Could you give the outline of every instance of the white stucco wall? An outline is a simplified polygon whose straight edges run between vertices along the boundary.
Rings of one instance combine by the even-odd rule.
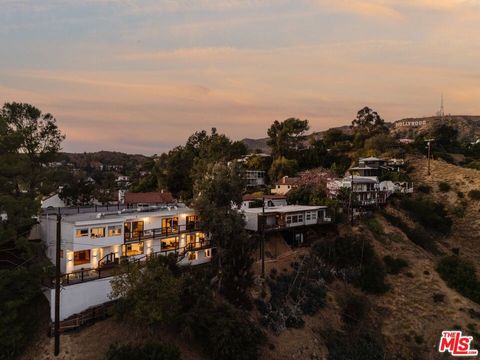
[[[111,291],[111,286],[110,282],[113,277],[100,279],[72,285],[65,286],[61,288],[60,305],[60,319],[61,321],[72,315],[83,311],[90,307],[98,305],[110,301],[109,297],[108,297]],[[50,311],[52,322],[55,318],[55,308],[54,304],[55,294],[55,289],[48,289],[45,291],[45,295],[50,304]]]

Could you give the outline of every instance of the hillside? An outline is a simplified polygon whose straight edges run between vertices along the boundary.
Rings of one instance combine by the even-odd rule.
[[[105,165],[114,165],[137,164],[141,164],[150,158],[140,154],[128,154],[120,152],[106,151],[98,151],[100,152],[84,153],[60,153],[59,156],[61,159],[73,164],[77,167],[83,168],[92,163],[95,162],[101,163]]]
[[[462,115],[447,115],[443,119],[437,116],[416,118],[405,118],[397,121],[403,121],[407,120],[412,121],[418,121],[425,120],[427,124],[417,128],[400,128],[392,127],[392,133],[402,136],[408,136],[412,137],[419,133],[426,132],[436,125],[438,124],[445,123],[457,128],[459,132],[459,140],[471,140],[480,137],[480,116]]]
[[[268,138],[261,138],[257,139],[247,138],[241,140],[247,147],[248,150],[252,152],[258,149],[265,153],[270,153],[271,149],[267,144]],[[349,125],[343,125],[345,126],[336,127],[329,129],[330,130],[339,130],[345,133],[351,133],[351,129]],[[321,139],[328,130],[325,130],[324,131],[314,132],[308,135],[309,137],[313,136],[317,139]]]
[[[480,172],[433,160],[431,165],[432,175],[428,176],[426,170],[426,160],[422,158],[413,158],[409,160],[412,168],[411,176],[417,189],[423,184],[431,187],[430,194],[423,195],[417,190],[416,195],[427,196],[443,204],[452,223],[452,232],[444,237],[435,234],[435,252],[419,246],[381,212],[377,212],[373,219],[363,221],[353,227],[343,224],[334,229],[311,235],[311,240],[321,243],[339,236],[360,235],[371,242],[380,260],[387,256],[405,261],[407,266],[396,273],[387,274],[386,279],[389,289],[385,294],[368,294],[346,282],[337,279],[326,283],[325,305],[313,316],[303,315],[304,324],[298,328],[289,327],[278,333],[267,330],[268,341],[262,352],[262,359],[326,359],[332,332],[344,331],[343,316],[345,299],[357,296],[366,304],[366,314],[354,331],[379,333],[387,359],[440,359],[436,348],[442,330],[456,328],[479,333],[480,306],[447,286],[435,269],[439,259],[455,250],[463,258],[472,262],[480,273],[480,202],[468,199],[468,191],[480,189]],[[110,344],[135,334],[134,338],[143,339],[143,329],[131,329],[127,323],[118,323],[113,319],[107,319],[80,331],[62,336],[62,354],[59,359],[102,359]],[[271,255],[267,260],[267,274],[272,274],[272,268],[276,273],[295,276],[295,268],[310,251],[308,247],[290,249],[282,239],[271,239],[272,243],[267,243],[267,253],[279,255],[276,259]],[[206,358],[198,346],[165,330],[161,337],[178,345],[182,352],[182,358],[195,360]],[[51,359],[52,340],[42,336],[22,359]],[[414,227],[416,221],[396,203],[391,202],[384,214],[392,214]],[[260,297],[261,287],[258,282],[251,294],[256,298]],[[449,183],[450,189],[444,193],[438,189],[441,182]],[[257,260],[253,270],[258,274],[260,264]],[[252,315],[260,321],[258,311],[253,309]],[[433,234],[433,229],[425,229]]]

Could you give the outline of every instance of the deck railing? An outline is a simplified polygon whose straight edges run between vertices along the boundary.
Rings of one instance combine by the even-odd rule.
[[[124,234],[125,243],[137,242],[149,239],[166,238],[174,236],[181,234],[193,232],[201,230],[199,222],[192,222],[182,225],[178,225],[160,228],[150,229],[138,231],[134,231],[126,232]]]
[[[100,267],[93,269],[83,269],[64,274],[61,277],[61,285],[71,285],[113,276],[121,269],[120,265],[125,264],[129,266],[132,264],[140,264],[145,262],[150,259],[160,256],[168,256],[171,254],[177,257],[177,263],[183,259],[189,252],[202,250],[212,248],[211,242],[208,239],[203,241],[198,241],[194,243],[190,243],[183,247],[179,247],[171,249],[166,249],[139,256],[124,257],[120,258],[118,262],[112,263],[113,266],[104,268]],[[51,285],[53,287],[53,281]]]

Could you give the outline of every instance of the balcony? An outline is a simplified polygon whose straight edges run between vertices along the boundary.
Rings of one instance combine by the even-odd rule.
[[[192,222],[184,225],[178,225],[171,227],[148,229],[140,231],[133,231],[124,233],[124,237],[125,243],[136,242],[152,239],[166,238],[177,235],[187,233],[195,232],[201,230],[199,222]]]
[[[61,285],[71,285],[80,283],[114,276],[120,272],[122,263],[124,265],[130,266],[130,264],[141,264],[152,258],[159,256],[164,256],[175,255],[177,258],[177,263],[185,257],[189,252],[203,250],[212,248],[211,240],[204,239],[206,240],[189,243],[184,247],[176,247],[161,249],[160,251],[140,256],[131,256],[129,257],[123,256],[119,259],[113,256],[113,260],[105,263],[109,266],[104,266],[93,269],[83,269],[64,274],[61,277]],[[54,280],[48,285],[53,286],[54,284]],[[104,258],[111,256],[111,254],[107,254]]]

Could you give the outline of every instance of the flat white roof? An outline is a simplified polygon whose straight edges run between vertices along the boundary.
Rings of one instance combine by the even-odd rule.
[[[265,213],[284,213],[297,212],[312,211],[322,209],[326,209],[328,206],[318,206],[296,205],[287,205],[284,206],[265,207]],[[248,213],[252,213],[261,214],[263,210],[261,206],[258,208],[253,208],[243,209],[244,212]]]
[[[78,225],[92,224],[111,223],[122,222],[128,219],[144,218],[149,217],[158,217],[173,216],[186,213],[193,213],[194,210],[185,206],[179,206],[175,207],[165,208],[147,210],[145,209],[140,210],[134,209],[130,209],[123,211],[101,212],[91,212],[68,215],[62,215],[62,221]],[[55,219],[55,215],[51,215],[51,219]],[[99,214],[103,214],[100,217]]]

